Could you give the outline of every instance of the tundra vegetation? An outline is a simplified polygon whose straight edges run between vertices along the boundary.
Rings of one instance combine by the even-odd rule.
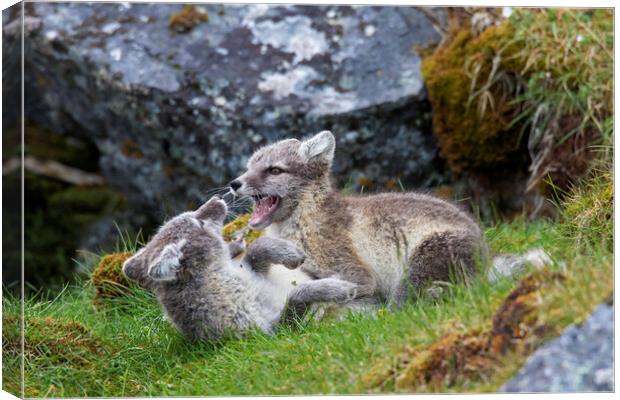
[[[610,10],[548,10],[524,9],[489,24],[474,24],[476,11],[452,14],[442,43],[428,51],[422,66],[434,112],[434,128],[443,154],[454,173],[484,174],[501,159],[508,164],[522,162],[529,174],[529,185],[545,193],[554,218],[529,219],[524,215],[484,225],[486,239],[495,253],[520,253],[539,246],[548,250],[554,264],[491,284],[481,276],[464,285],[449,286],[441,298],[422,297],[396,310],[383,308],[373,315],[350,314],[343,320],[284,324],[273,337],[257,332],[241,340],[190,344],[166,321],[152,294],[129,284],[119,275],[121,262],[141,245],[142,239],[120,235],[118,253],[101,255],[99,262],[83,267],[93,272],[91,279],[75,281],[54,294],[39,292],[24,299],[25,347],[21,358],[21,301],[5,289],[3,301],[3,389],[16,394],[22,393],[20,368],[23,360],[25,397],[287,394],[453,392],[490,392],[498,389],[542,342],[559,334],[566,326],[583,321],[597,304],[613,299],[613,270],[612,83],[613,19]],[[233,240],[248,218],[225,227],[224,237]],[[497,10],[486,10],[492,21]]]

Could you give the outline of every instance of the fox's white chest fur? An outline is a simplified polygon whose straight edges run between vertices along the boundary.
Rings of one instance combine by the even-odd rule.
[[[280,314],[286,302],[288,294],[299,284],[311,279],[307,274],[298,269],[291,270],[282,265],[276,264],[272,265],[266,274],[260,274],[253,271],[251,267],[245,264],[240,267],[232,266],[231,270],[248,284],[255,295],[256,299],[267,309],[272,310],[275,316]]]

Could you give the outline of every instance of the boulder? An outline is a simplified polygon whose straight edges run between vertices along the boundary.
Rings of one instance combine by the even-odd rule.
[[[614,390],[614,352],[613,348],[614,326],[613,318],[614,314],[613,306],[602,304],[597,307],[589,318],[580,326],[572,325],[564,331],[561,336],[547,343],[531,355],[517,375],[508,382],[501,388],[501,392],[579,392],[602,391],[610,392]]]
[[[428,187],[446,180],[430,125],[430,110],[420,72],[419,50],[441,39],[426,14],[414,7],[379,7],[220,5],[186,6],[178,4],[84,3],[30,3],[26,12],[31,23],[25,37],[26,118],[54,130],[94,141],[100,153],[99,165],[106,180],[126,193],[133,208],[157,218],[198,206],[210,193],[241,173],[248,158],[257,147],[283,138],[307,136],[324,129],[332,129],[338,140],[334,171],[339,184],[354,190],[391,187]],[[437,18],[444,18],[441,9],[433,11]]]

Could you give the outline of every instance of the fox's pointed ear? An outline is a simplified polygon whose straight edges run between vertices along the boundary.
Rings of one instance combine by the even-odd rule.
[[[299,155],[307,159],[311,159],[317,157],[321,158],[328,162],[333,160],[335,149],[335,137],[331,132],[326,130],[319,133],[309,139],[302,142],[298,151]]]
[[[221,223],[223,223],[227,213],[227,207],[226,202],[221,199],[217,196],[214,196],[201,206],[195,213],[196,218],[203,220],[209,219]]]
[[[142,256],[143,249],[142,249],[129,258],[123,263],[122,267],[122,271],[125,276],[129,279],[135,281],[139,281],[143,280],[147,273],[147,267]]]
[[[153,279],[159,281],[169,281],[175,279],[180,267],[180,261],[183,256],[182,249],[186,242],[186,239],[181,239],[180,241],[166,245],[160,254],[148,267],[148,276]]]
[[[151,289],[153,280],[148,275],[148,267],[146,258],[143,254],[145,249],[144,247],[123,263],[122,270],[125,276],[136,283],[141,287],[147,289]]]

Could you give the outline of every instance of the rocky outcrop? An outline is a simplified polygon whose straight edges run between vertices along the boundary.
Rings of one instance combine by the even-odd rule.
[[[580,326],[571,326],[559,337],[547,343],[541,347],[531,356],[517,375],[502,387],[501,392],[559,392],[614,391],[614,373],[613,338],[614,332],[613,313],[613,307],[606,304],[599,305],[589,318]]]
[[[351,182],[354,189],[396,187],[399,181],[408,187],[425,187],[445,180],[430,127],[430,111],[419,70],[420,60],[417,50],[440,39],[428,18],[415,7],[243,6],[206,5],[188,9],[181,5],[112,3],[33,3],[26,12],[38,24],[33,24],[25,39],[26,117],[59,132],[69,132],[94,142],[99,150],[101,171],[110,183],[126,192],[133,207],[157,217],[193,207],[205,199],[208,190],[222,186],[241,172],[247,159],[256,147],[286,137],[301,137],[329,128],[337,135],[338,147],[334,170],[341,186]]]

